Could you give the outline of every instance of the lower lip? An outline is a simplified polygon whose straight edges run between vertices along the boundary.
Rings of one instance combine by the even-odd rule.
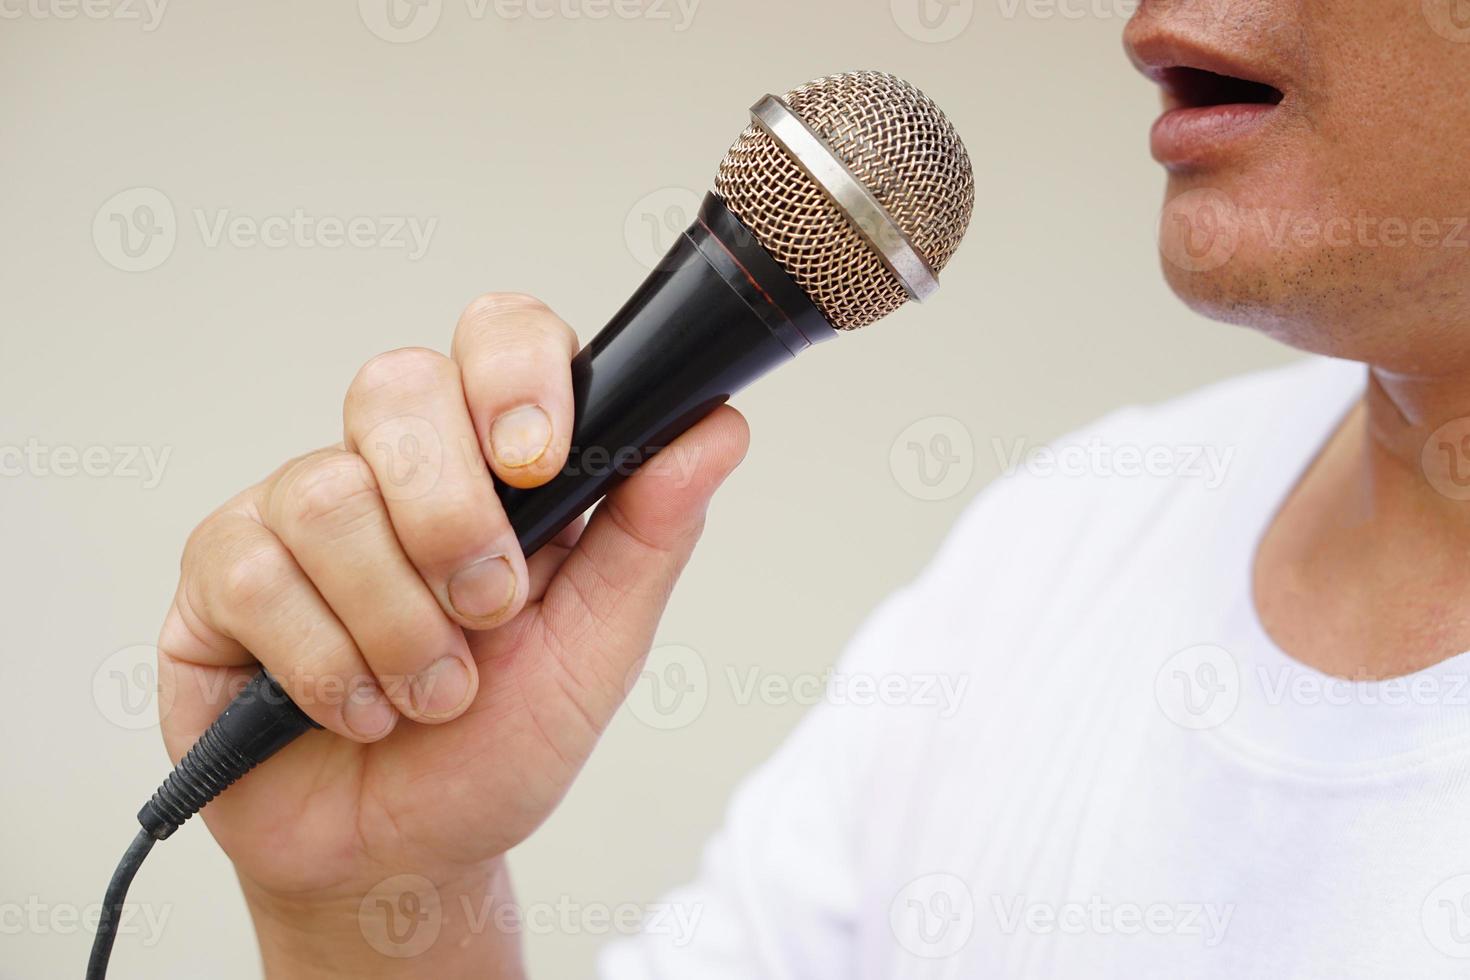
[[[1277,108],[1274,104],[1241,103],[1201,107],[1178,108],[1168,111],[1155,122],[1151,132],[1151,151],[1157,161],[1169,167],[1186,167],[1202,163],[1258,131]]]

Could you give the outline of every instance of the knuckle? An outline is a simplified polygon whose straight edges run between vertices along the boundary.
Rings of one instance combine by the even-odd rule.
[[[267,544],[254,544],[243,548],[229,558],[219,574],[218,601],[227,609],[248,614],[269,604],[292,579],[290,560],[280,548]]]
[[[376,517],[380,510],[380,500],[373,472],[365,460],[357,454],[342,452],[319,457],[305,464],[289,484],[284,516],[289,522],[306,527],[348,529]]]
[[[483,360],[477,367],[482,371],[491,371],[497,381],[503,374],[517,372],[548,380],[568,373],[568,359],[559,342],[537,329],[530,327],[505,331],[486,339],[483,349]]]
[[[459,629],[435,604],[428,608],[405,613],[400,620],[395,622],[391,631],[362,644],[361,655],[374,675],[383,680],[397,675],[410,676],[434,660],[438,654],[431,653],[431,648],[451,648]]]
[[[413,396],[427,390],[432,390],[445,383],[453,374],[453,365],[447,357],[428,348],[410,347],[386,352],[376,356],[363,365],[349,386],[348,399],[349,403],[372,399],[394,399]]]
[[[475,487],[457,482],[442,487],[436,492],[431,506],[408,517],[409,527],[400,527],[398,532],[406,538],[405,545],[422,559],[435,562],[440,559],[449,560],[479,552],[489,543],[504,537],[509,524],[502,510]]]
[[[210,515],[203,520],[189,533],[184,546],[181,562],[181,567],[186,570],[192,567],[211,553],[218,534],[219,518],[218,513]]]
[[[545,403],[547,407],[555,407],[559,401],[557,394],[563,385],[570,391],[570,374],[567,360],[538,346],[530,346],[511,338],[500,338],[487,346],[475,363],[467,366],[466,377],[481,396],[476,405],[496,412],[525,402]]]
[[[574,332],[544,303],[535,297],[519,293],[496,293],[482,296],[471,302],[460,319],[455,336],[456,352],[463,353],[463,345],[471,341],[477,346],[524,346],[529,343],[539,343],[558,348],[570,344],[575,350],[576,340]]]
[[[302,689],[309,689],[312,684],[324,685],[324,689],[316,691],[318,703],[331,703],[339,700],[346,681],[358,671],[360,652],[352,638],[322,621],[318,621],[306,628],[301,645],[302,651],[311,651],[293,664],[291,674],[283,679]]]
[[[551,314],[550,310],[544,302],[529,294],[514,292],[496,292],[481,295],[470,302],[461,317],[460,324],[481,324],[491,321],[508,313]]]
[[[441,513],[458,529],[482,527],[489,531],[496,531],[508,525],[502,510],[487,488],[482,489],[481,485],[462,481],[447,485],[440,502]]]
[[[207,515],[190,531],[180,557],[180,573],[186,579],[205,573],[228,551],[240,518],[239,514],[232,510],[230,504],[226,504]]]

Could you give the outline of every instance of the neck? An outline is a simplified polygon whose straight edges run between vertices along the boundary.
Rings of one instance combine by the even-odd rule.
[[[1470,380],[1412,378],[1373,369],[1363,402],[1347,419],[1282,508],[1256,555],[1256,602],[1269,631],[1290,654],[1333,675],[1360,678],[1397,676],[1417,671],[1470,648]]]
[[[1412,376],[1373,369],[1364,403],[1367,443],[1365,474],[1373,503],[1378,507],[1404,511],[1404,519],[1413,518],[1415,524],[1428,524],[1445,536],[1444,544],[1451,545],[1455,539],[1470,539],[1470,376]]]

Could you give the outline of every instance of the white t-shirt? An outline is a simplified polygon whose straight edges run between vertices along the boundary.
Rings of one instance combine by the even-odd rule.
[[[693,929],[661,928],[605,950],[601,974],[616,980],[726,980],[730,978],[1055,978],[1059,980],[1327,980],[1470,978],[1470,653],[1408,678],[1378,683],[1335,680],[1292,661],[1263,631],[1250,596],[1252,554],[1271,517],[1363,389],[1361,366],[1318,360],[1229,382],[1161,407],[1119,411],[999,480],[970,509],[925,575],[877,610],[839,666],[850,695],[813,709],[784,748],[741,787],[696,883],[667,897]],[[850,696],[859,678],[876,697]]]

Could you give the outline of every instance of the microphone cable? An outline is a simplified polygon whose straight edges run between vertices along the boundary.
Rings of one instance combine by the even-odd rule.
[[[144,859],[151,850],[156,840],[147,830],[140,830],[128,848],[113,875],[106,892],[86,973],[87,980],[104,980],[128,889]]]
[[[304,732],[321,727],[302,712],[267,672],[258,672],[212,725],[198,739],[148,802],[140,810],[137,818],[142,827],[125,852],[108,884],[85,976],[87,980],[104,980],[120,923],[127,892],[142,863],[157,842],[165,839],[228,787]]]

